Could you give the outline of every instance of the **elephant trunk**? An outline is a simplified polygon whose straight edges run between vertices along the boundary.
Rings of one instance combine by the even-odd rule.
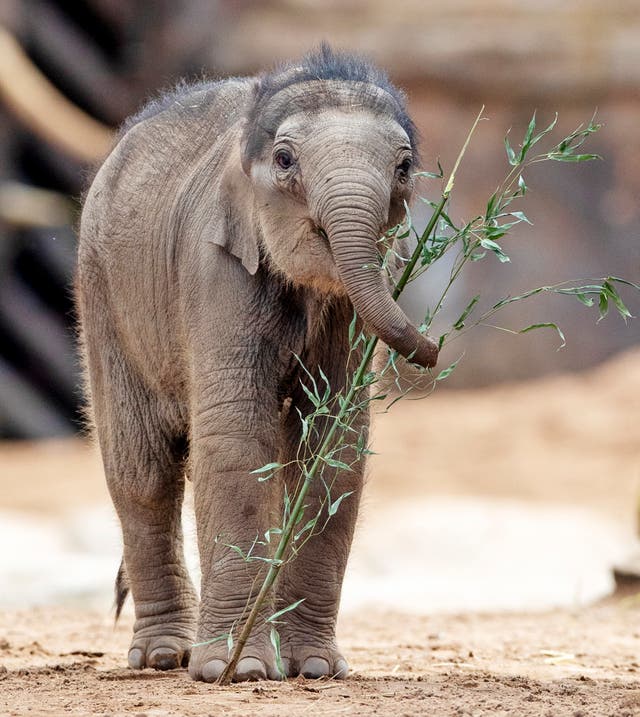
[[[417,364],[427,368],[437,364],[438,346],[432,339],[419,333],[391,296],[382,276],[377,241],[384,222],[375,208],[379,203],[373,201],[369,193],[361,194],[356,191],[359,203],[369,206],[355,209],[353,195],[345,202],[329,202],[322,218],[323,223],[340,277],[357,312],[368,328],[390,347]]]

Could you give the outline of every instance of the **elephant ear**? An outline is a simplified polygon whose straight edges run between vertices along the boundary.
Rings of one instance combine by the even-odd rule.
[[[219,194],[218,215],[222,220],[220,225],[216,223],[208,223],[204,239],[224,248],[231,254],[239,259],[247,271],[252,275],[257,272],[260,258],[257,219],[253,215],[253,205],[250,182],[246,175],[237,166],[238,171],[226,176]]]
[[[218,141],[198,163],[183,186],[178,206],[179,225],[200,242],[214,244],[221,247],[240,260],[247,271],[252,275],[257,272],[260,258],[258,221],[254,217],[252,189],[249,178],[242,172],[237,132],[229,132]]]

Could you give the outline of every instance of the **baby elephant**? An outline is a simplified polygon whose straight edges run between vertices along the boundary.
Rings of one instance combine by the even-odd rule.
[[[418,365],[434,366],[438,350],[433,341],[417,332],[393,300],[380,269],[379,236],[402,219],[412,188],[411,170],[416,160],[416,134],[401,94],[378,69],[355,57],[334,53],[326,46],[297,63],[258,77],[186,85],[148,105],[126,125],[88,192],[81,220],[77,283],[77,300],[93,415],[110,493],[121,522],[124,550],[120,584],[126,578],[135,602],[135,621],[128,661],[131,668],[169,669],[187,665],[194,680],[215,681],[229,660],[226,640],[208,641],[237,629],[259,587],[265,562],[243,560],[229,545],[247,548],[281,519],[284,485],[291,495],[299,478],[293,463],[266,482],[249,473],[270,462],[295,460],[301,435],[301,417],[313,409],[301,384],[309,381],[296,356],[317,377],[322,369],[337,392],[360,357],[347,349],[354,308],[366,329]],[[336,491],[352,492],[322,532],[308,541],[297,558],[281,570],[272,604],[266,605],[262,617],[304,598],[279,629],[286,675],[345,677],[348,667],[336,644],[335,627],[342,582],[356,521],[363,466],[337,476]],[[261,619],[249,640],[235,671],[235,680],[280,679],[267,624]],[[199,603],[184,562],[180,512],[186,476],[193,484],[202,579]],[[311,509],[327,496],[322,484],[308,500]],[[308,435],[311,451],[320,437]]]

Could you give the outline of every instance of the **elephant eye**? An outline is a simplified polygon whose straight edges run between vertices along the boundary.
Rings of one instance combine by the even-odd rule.
[[[285,170],[290,168],[293,165],[294,161],[292,154],[288,150],[284,149],[280,149],[275,153],[274,159],[276,163],[280,168]]]
[[[412,163],[411,158],[407,157],[397,166],[397,171],[402,175],[407,175],[411,167]]]

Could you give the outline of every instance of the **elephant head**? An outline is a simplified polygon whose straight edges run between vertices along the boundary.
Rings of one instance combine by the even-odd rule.
[[[262,78],[257,85],[247,117],[241,146],[243,170],[251,182],[261,237],[272,268],[297,285],[312,286],[326,293],[347,295],[364,323],[385,343],[421,366],[433,366],[437,358],[437,346],[430,338],[420,334],[391,297],[380,267],[379,237],[404,217],[404,202],[410,199],[413,183],[410,172],[417,162],[416,131],[405,109],[403,95],[389,83],[385,75],[365,62],[335,53],[324,45],[318,53],[305,58],[299,66],[292,66]]]

